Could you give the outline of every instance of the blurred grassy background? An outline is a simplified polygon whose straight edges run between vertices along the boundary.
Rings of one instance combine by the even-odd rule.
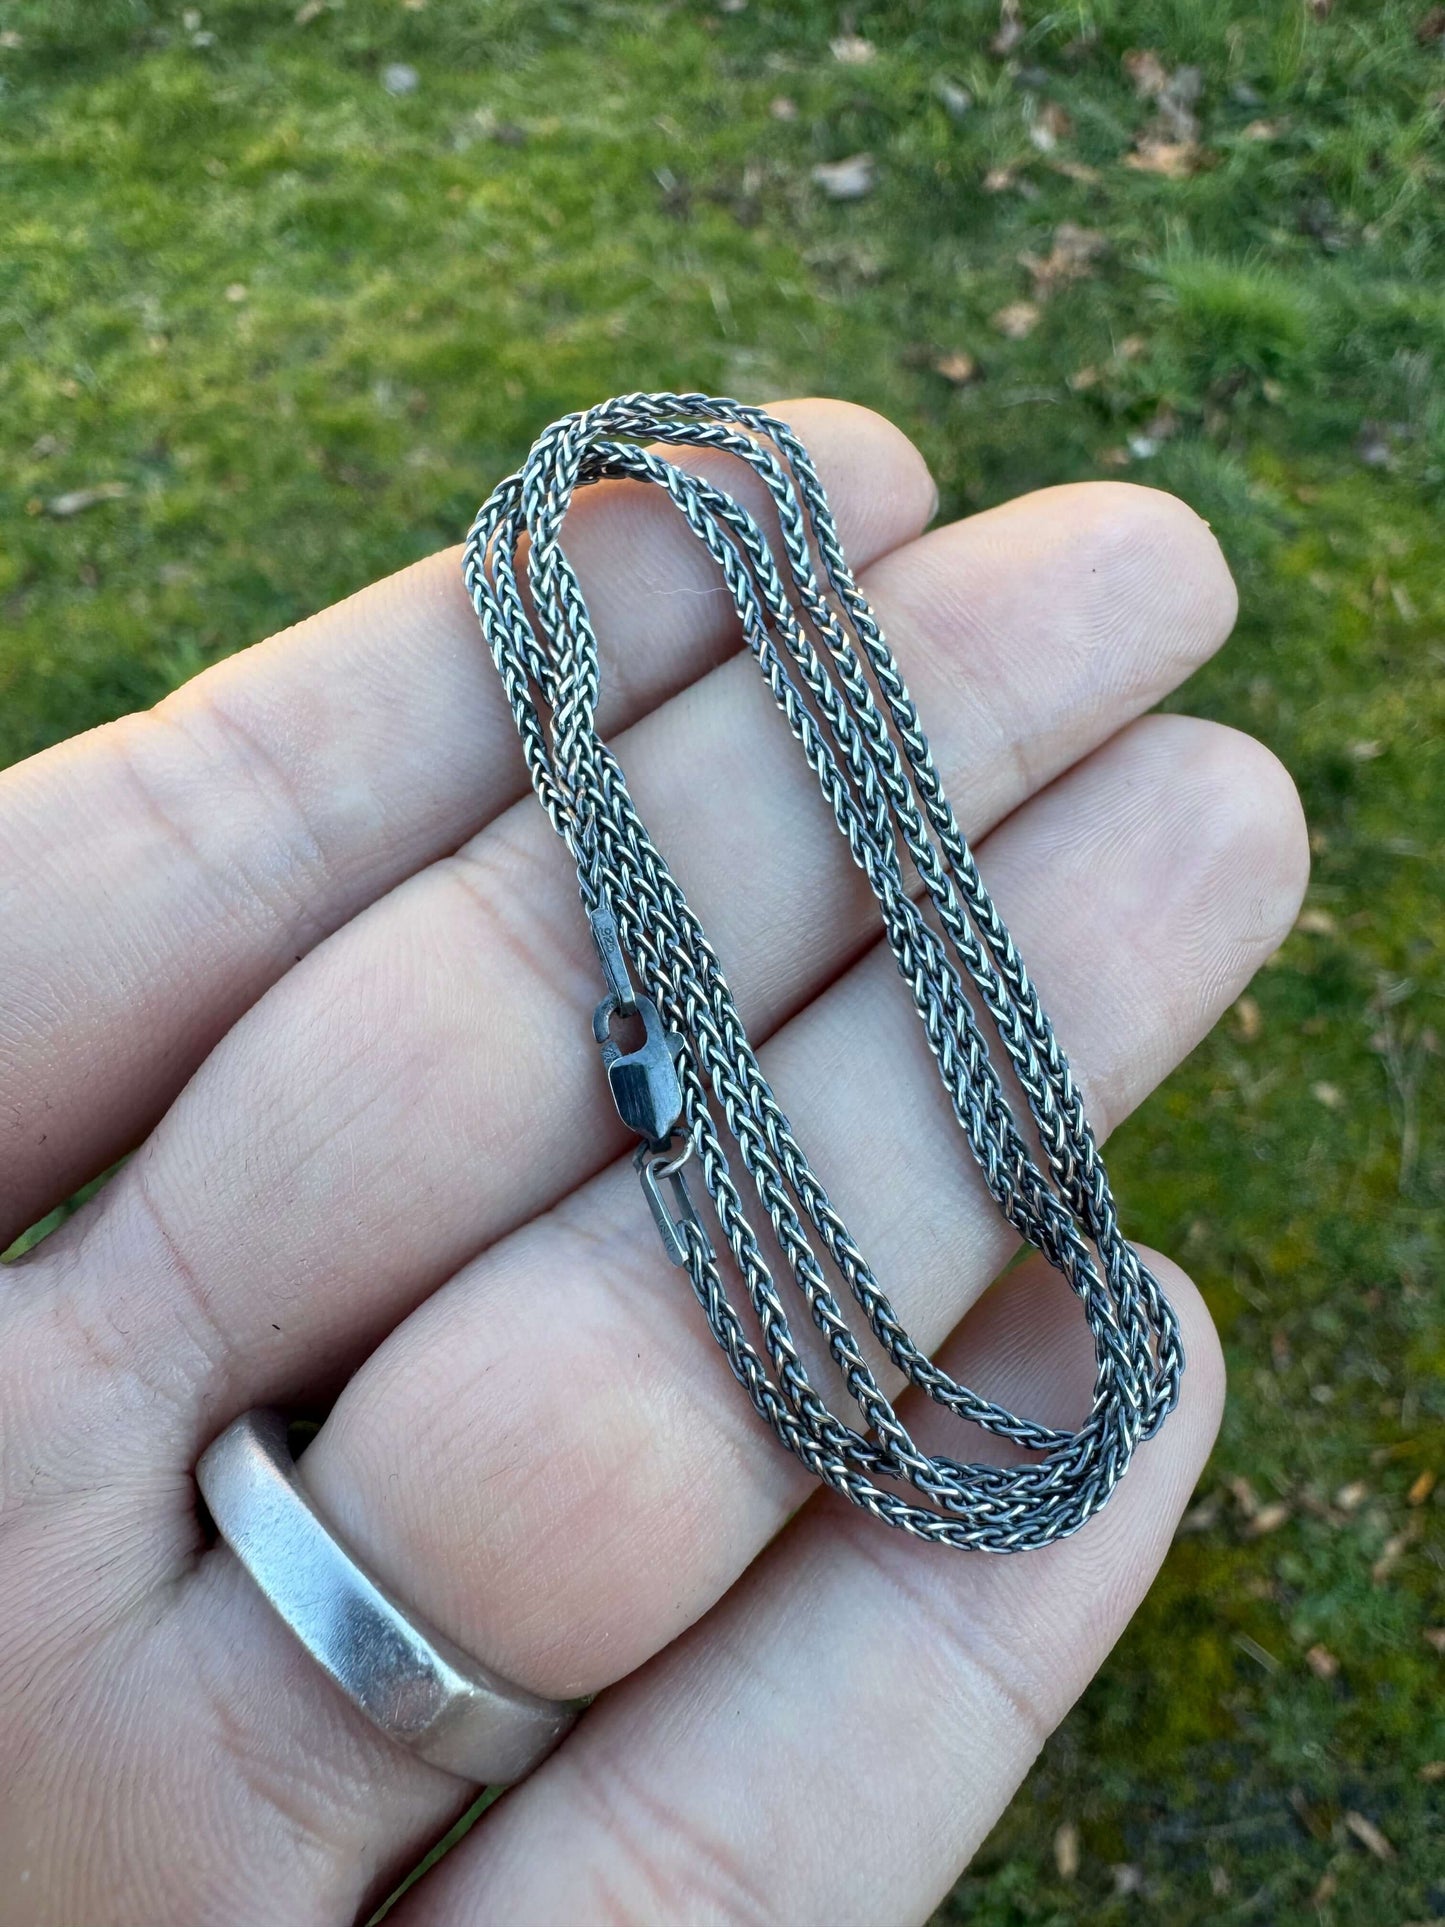
[[[1191,1266],[1223,1327],[1234,1389],[1221,1445],[1158,1590],[949,1905],[971,1923],[1302,1922],[1372,1927],[1445,1916],[1440,1834],[1442,1594],[1442,1146],[1438,1123],[1445,769],[1445,252],[1445,9],[1423,0],[1113,0],[1000,11],[996,0],[858,6],[407,0],[212,0],[200,10],[103,0],[0,3],[0,162],[4,176],[0,761],[153,699],[218,656],[457,536],[486,490],[554,414],[627,387],[847,395],[895,415],[927,452],[951,516],[1045,482],[1112,472],[1177,490],[1213,521],[1240,578],[1244,607],[1234,648],[1186,691],[1187,704],[1261,734],[1296,774],[1314,827],[1310,905],[1277,963],[1119,1141],[1111,1157],[1131,1228]]]

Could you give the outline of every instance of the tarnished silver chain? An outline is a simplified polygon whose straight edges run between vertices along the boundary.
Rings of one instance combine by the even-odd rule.
[[[635,1160],[669,1257],[684,1267],[716,1340],[759,1414],[817,1477],[880,1520],[929,1541],[999,1552],[1039,1547],[1075,1531],[1110,1498],[1138,1442],[1156,1432],[1176,1401],[1184,1359],[1173,1307],[1119,1229],[1110,1186],[1064,1055],[946,799],[915,707],[873,614],[849,572],[826,498],[807,451],[786,424],[749,405],[701,395],[630,394],[556,421],[480,510],[465,547],[464,578],[506,690],[536,792],[574,861],[607,985],[593,1025],[620,1113],[643,1140]],[[1014,1230],[1070,1281],[1094,1336],[1097,1366],[1091,1413],[1076,1432],[1022,1419],[955,1380],[914,1344],[806,1159],[748,1041],[715,953],[632,804],[621,768],[596,731],[600,655],[581,587],[558,538],[576,489],[613,477],[652,483],[667,494],[719,566],[750,649],[872,891],[957,1119],[990,1192]],[[941,1407],[1036,1456],[1005,1467],[927,1454],[915,1443],[865,1355],[829,1277],[829,1265],[899,1373]],[[787,1305],[745,1209],[721,1136],[726,1132],[862,1424],[835,1415],[796,1345]],[[724,490],[639,446],[634,438],[723,452],[749,465],[771,496],[782,537],[784,575],[757,521]],[[739,1310],[688,1189],[683,1167],[694,1156],[749,1302]],[[1033,1122],[1014,1114],[970,1000],[975,998],[1008,1060]],[[618,1018],[641,1021],[642,1040],[630,1049],[614,1038]],[[530,608],[517,577],[523,535]]]

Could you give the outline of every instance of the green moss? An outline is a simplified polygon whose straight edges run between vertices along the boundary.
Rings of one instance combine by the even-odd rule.
[[[1229,1019],[1120,1137],[1111,1159],[1131,1227],[1194,1270],[1224,1332],[1233,1394],[1205,1498],[1241,1479],[1292,1507],[1287,1525],[1254,1539],[1234,1498],[1174,1550],[1155,1593],[951,1903],[970,1923],[1267,1921],[1350,1927],[1445,1915],[1438,1808],[1415,1769],[1445,1751],[1429,1626],[1442,1620],[1440,1498],[1408,1503],[1419,1473],[1445,1467],[1440,1056],[1445,798],[1445,211],[1440,50],[1415,39],[1425,0],[1315,11],[1295,1],[1087,0],[1049,10],[1025,1],[1026,39],[1007,63],[989,53],[997,0],[895,0],[854,10],[877,58],[853,68],[830,56],[838,9],[807,0],[719,15],[703,4],[349,0],[299,24],[291,0],[205,0],[201,46],[175,7],[105,0],[11,0],[0,64],[7,245],[0,253],[1,427],[0,758],[6,761],[161,693],[214,658],[447,541],[551,415],[627,386],[842,392],[895,415],[926,450],[951,515],[1044,483],[1118,471],[1179,491],[1213,522],[1242,582],[1239,638],[1178,700],[1262,735],[1300,782],[1316,843],[1309,921],[1254,987],[1258,1024]],[[1153,113],[1121,63],[1133,48],[1202,68],[1199,171],[1171,181],[1124,164]],[[1092,274],[1055,290],[1026,339],[1004,340],[990,317],[1035,291],[1025,256],[1046,257],[1061,221],[1103,230],[1110,246]],[[867,149],[879,162],[872,196],[830,204],[809,182],[813,164]],[[66,521],[45,512],[57,495],[114,480],[129,492]],[[1065,1816],[1082,1828],[1080,1879],[1057,1880],[1049,1841]],[[1377,1864],[1342,1829],[1350,1809],[1376,1819],[1399,1853]],[[956,349],[976,355],[984,378],[954,388],[932,366]],[[1034,137],[1045,102],[1068,118],[1051,154]],[[379,77],[392,61],[416,68],[416,91],[389,95]],[[939,75],[973,94],[961,120],[938,97]],[[1138,1869],[1145,1896],[1116,1893],[1114,1863]],[[1318,1642],[1341,1662],[1320,1680],[1303,1656]],[[1401,1532],[1413,1533],[1377,1585],[1371,1569]],[[1351,1513],[1332,1502],[1353,1481],[1369,1494]]]
[[[1199,384],[1231,379],[1244,372],[1263,378],[1302,374],[1318,335],[1318,319],[1296,278],[1276,269],[1203,258],[1185,258],[1168,263],[1161,271],[1161,282],[1172,298],[1178,333]]]

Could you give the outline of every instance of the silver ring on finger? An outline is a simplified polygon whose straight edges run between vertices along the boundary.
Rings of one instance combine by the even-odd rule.
[[[477,1784],[506,1786],[524,1777],[550,1753],[577,1719],[580,1703],[544,1699],[496,1675],[399,1602],[342,1542],[300,1485],[282,1414],[257,1408],[236,1419],[208,1448],[197,1465],[197,1482],[221,1537],[295,1637],[351,1703],[384,1735],[431,1764]]]

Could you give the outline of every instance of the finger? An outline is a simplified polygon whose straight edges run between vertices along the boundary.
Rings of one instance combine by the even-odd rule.
[[[1181,1315],[1189,1363],[1179,1409],[1138,1456],[1108,1510],[1072,1539],[1010,1559],[924,1549],[829,1498],[814,1504],[694,1633],[596,1705],[567,1746],[497,1810],[396,1910],[397,1927],[446,1927],[485,1916],[524,1924],[605,1917],[643,1922],[821,1921],[852,1927],[899,1927],[927,1920],[997,1819],[1044,1743],[1108,1653],[1152,1581],[1215,1437],[1223,1395],[1223,1362],[1203,1301],[1176,1266],[1151,1258]],[[1076,1425],[1088,1410],[1093,1351],[1068,1289],[1038,1261],[998,1285],[946,1355],[950,1370],[1051,1423]]]
[[[719,1354],[692,1298],[663,1259],[627,1161],[485,1256],[408,1320],[353,1378],[306,1458],[307,1477],[328,1517],[465,1648],[549,1695],[588,1692],[644,1660],[711,1605],[808,1486],[805,1473],[774,1446]],[[1290,927],[1304,883],[1304,838],[1295,791],[1276,761],[1249,738],[1191,718],[1157,717],[1139,722],[1012,816],[985,844],[986,875],[1055,1022],[1102,1135],[1193,1047]],[[971,1164],[891,953],[881,945],[780,1033],[763,1052],[764,1068],[835,1205],[910,1329],[927,1345],[946,1334],[1015,1250],[1016,1239]]]
[[[102,1316],[195,1374],[207,1424],[229,1403],[285,1396],[324,1360],[331,1371],[351,1362],[474,1252],[551,1203],[622,1150],[624,1134],[598,1072],[589,1019],[600,981],[571,875],[540,810],[528,801],[492,826],[466,854],[415,877],[287,977],[217,1050],[138,1161],[50,1255],[85,1323]],[[1034,784],[1092,746],[1219,644],[1234,610],[1232,589],[1212,537],[1183,506],[1151,491],[1100,486],[1054,491],[1025,506],[939,531],[868,572],[867,583],[928,713],[940,718],[934,748],[972,835],[1014,807]],[[716,943],[753,1034],[764,1037],[876,937],[876,909],[749,659],[738,656],[634,728],[620,750],[645,813],[668,824],[668,854]],[[962,645],[981,695],[959,700]],[[96,1253],[95,1267],[65,1271],[78,1245]],[[973,614],[959,644],[964,609],[987,610],[998,600],[1009,619]]]
[[[303,1462],[308,1485],[334,1524],[410,1604],[507,1676],[552,1695],[599,1688],[641,1664],[711,1607],[810,1488],[799,1468],[757,1423],[646,1225],[632,1172],[621,1168],[487,1254],[409,1320],[356,1379]],[[1302,884],[1301,837],[1292,793],[1267,754],[1229,732],[1175,718],[1141,723],[1014,816],[983,846],[982,861],[1052,1011],[1101,1130],[1119,1119],[1229,1001],[1292,921]],[[96,1724],[95,1743],[137,1784],[179,1742],[209,1811],[243,1805],[252,1853],[282,1894],[326,1878],[336,1914],[446,1822],[455,1791],[361,1728],[322,1678],[310,1675],[232,1560],[208,1556],[150,1625],[147,1678],[198,1678],[200,1697],[137,1716],[122,1692]],[[847,1187],[846,1211],[922,1344],[938,1342],[1011,1244],[963,1159],[955,1125],[931,1117],[938,1081],[888,955],[873,954],[784,1030],[766,1059],[786,1098],[819,1066],[799,1133],[827,1177]],[[208,1837],[204,1878],[223,1888],[236,1835]],[[301,1787],[290,1734],[313,1731]],[[939,1138],[942,1175],[917,1164]],[[97,1784],[95,1826],[106,1824],[105,1786]],[[299,1857],[295,1839],[325,1843]]]
[[[152,712],[123,719],[0,775],[0,1148],[5,1168],[0,1245],[143,1136],[220,1035],[301,953],[412,871],[457,846],[527,787],[510,715],[483,647],[454,550],[433,557],[201,675]],[[564,538],[585,582],[605,661],[604,728],[632,721],[739,645],[731,604],[698,544],[656,489],[610,483],[581,493]],[[854,564],[862,565],[916,534],[932,513],[933,489],[921,459],[901,433],[869,410],[812,400],[781,407],[816,454]],[[761,513],[767,496],[739,462],[689,452],[686,464],[706,469]]]

